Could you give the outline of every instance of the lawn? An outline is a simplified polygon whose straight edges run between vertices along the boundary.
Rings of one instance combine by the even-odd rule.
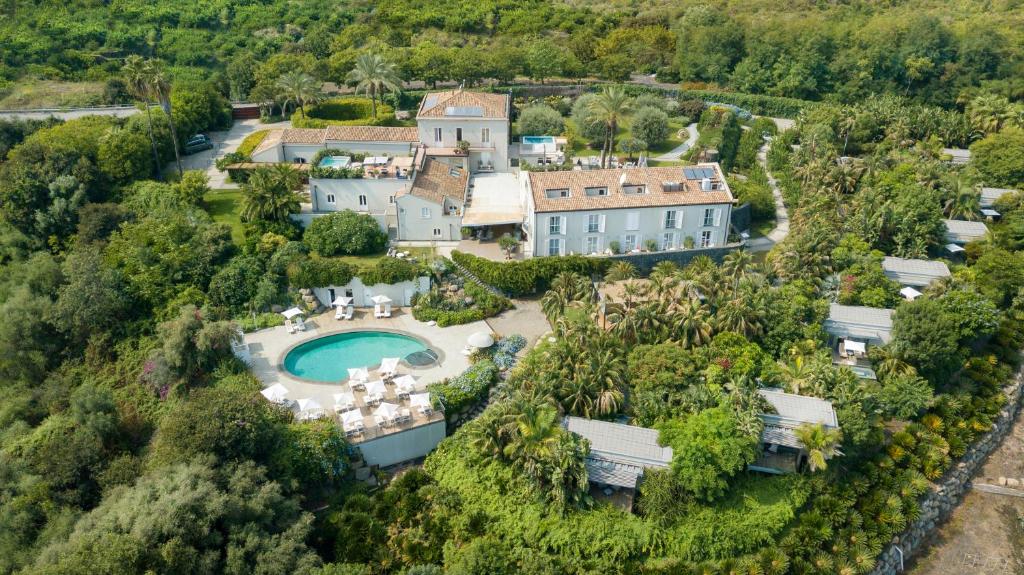
[[[386,252],[381,252],[376,254],[360,255],[337,256],[333,258],[351,265],[361,267],[373,267],[379,259],[386,257]],[[410,257],[414,257],[421,261],[434,259],[436,253],[436,249],[429,247],[401,247],[397,250],[409,253]]]
[[[240,216],[241,206],[241,192],[237,190],[212,190],[204,196],[204,206],[215,222],[224,223],[230,226],[233,241],[240,246],[244,241],[244,231]]]
[[[7,89],[0,90],[0,109],[51,108],[59,108],[104,105],[104,82],[69,82],[50,80],[27,80],[14,83]]]
[[[679,131],[685,128],[684,118],[678,117],[670,117],[669,122],[670,135],[665,141],[655,146],[651,146],[648,151],[650,156],[660,155],[671,150],[685,141],[686,137],[685,131],[679,138]],[[571,156],[579,156],[600,155],[600,142],[593,147],[588,148],[586,140],[581,136],[575,139],[572,147],[569,151]],[[626,156],[619,149],[618,145],[621,140],[630,136],[631,119],[627,117],[619,124],[616,134],[616,141],[614,155],[621,157]],[[570,118],[565,118],[566,123],[570,124],[574,121]]]

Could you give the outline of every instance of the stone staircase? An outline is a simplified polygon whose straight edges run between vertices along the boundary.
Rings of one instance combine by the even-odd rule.
[[[466,268],[454,260],[451,260],[454,265],[461,275],[473,283],[494,294],[503,297],[510,297],[500,290],[486,283],[481,280]]]

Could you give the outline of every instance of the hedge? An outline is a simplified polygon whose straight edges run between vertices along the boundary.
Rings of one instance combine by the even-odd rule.
[[[513,306],[507,298],[496,295],[474,284],[467,282],[464,289],[467,296],[473,297],[474,303],[470,306],[454,309],[444,309],[445,296],[437,290],[419,296],[412,311],[415,319],[425,322],[434,321],[441,327],[464,324],[483,320],[496,315]]]
[[[482,281],[512,296],[533,294],[545,291],[554,277],[563,272],[570,272],[589,276],[593,274],[604,274],[610,264],[609,259],[588,257],[578,255],[537,257],[522,261],[498,262],[454,250],[452,257],[454,261],[465,268]]]
[[[378,260],[374,266],[361,267],[355,266],[339,259],[321,257],[313,255],[292,264],[287,271],[291,285],[305,287],[323,287],[333,285],[337,286],[347,284],[355,277],[359,277],[365,285],[390,284],[413,280],[429,273],[416,264],[395,258],[385,257]]]
[[[484,399],[491,385],[497,381],[498,368],[491,360],[482,360],[472,365],[460,375],[437,383],[430,384],[426,387],[434,397],[434,401],[446,411],[448,417],[451,421],[463,410]]]
[[[350,126],[379,125],[401,125],[394,117],[394,111],[392,107],[383,103],[377,103],[377,119],[373,118],[371,102],[368,98],[354,97],[343,97],[328,100],[307,108],[304,115],[299,112],[292,113],[291,120],[293,127],[300,128],[325,128],[331,125]]]
[[[678,91],[678,99],[698,99],[711,103],[721,103],[734,105],[745,109],[756,115],[778,117],[795,118],[802,110],[822,105],[822,103],[792,98],[709,90],[689,90],[683,89]]]
[[[247,158],[249,158],[255,149],[261,144],[268,134],[269,130],[258,130],[246,136],[238,147],[236,153]]]

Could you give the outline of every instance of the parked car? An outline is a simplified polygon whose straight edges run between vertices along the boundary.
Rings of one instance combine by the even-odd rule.
[[[201,151],[213,149],[213,144],[211,139],[207,135],[199,134],[191,137],[186,143],[184,147],[185,154],[193,154]]]

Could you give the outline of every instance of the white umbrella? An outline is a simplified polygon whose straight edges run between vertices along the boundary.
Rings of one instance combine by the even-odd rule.
[[[297,307],[293,307],[283,312],[281,312],[284,317],[289,320],[296,316],[302,315],[304,312]]]
[[[415,389],[416,381],[414,377],[410,375],[404,375],[397,377],[394,381],[395,386],[400,389],[411,390]]]
[[[416,407],[414,406],[432,407],[431,397],[429,393],[421,393],[419,394],[414,394],[410,395],[410,405]]]
[[[275,403],[279,403],[285,400],[289,390],[283,385],[279,383],[275,383],[275,384],[261,391],[261,394],[268,400]]]
[[[353,300],[353,298],[345,296],[337,296],[331,305],[343,307],[347,306],[351,304]]]
[[[341,416],[342,422],[345,427],[349,427],[363,421],[363,416],[360,410],[355,410],[344,412]]]
[[[345,405],[354,404],[354,397],[352,393],[346,392],[339,393],[333,394],[333,398],[336,405]]]
[[[468,337],[468,344],[473,347],[480,348],[486,348],[491,346],[495,343],[492,335],[486,332],[477,332]]]
[[[299,399],[298,402],[299,411],[308,411],[318,409],[322,409],[322,407],[316,400],[309,398],[305,398],[303,399]]]
[[[382,294],[379,294],[372,297],[371,300],[376,304],[380,304],[391,303],[392,299],[387,296]]]
[[[381,364],[378,371],[382,373],[392,373],[396,371],[401,358],[384,358],[381,360]]]
[[[906,299],[912,301],[924,294],[917,290],[912,287],[905,287],[900,290],[901,295]]]
[[[368,394],[377,394],[382,395],[386,393],[386,386],[382,380],[375,380],[366,384],[366,390]]]
[[[350,380],[359,380],[363,381],[367,380],[369,376],[368,369],[365,367],[358,368],[348,368],[348,374]]]
[[[385,402],[380,404],[374,412],[374,416],[381,416],[387,419],[394,419],[394,417],[397,413],[399,409],[399,406],[395,404]]]

